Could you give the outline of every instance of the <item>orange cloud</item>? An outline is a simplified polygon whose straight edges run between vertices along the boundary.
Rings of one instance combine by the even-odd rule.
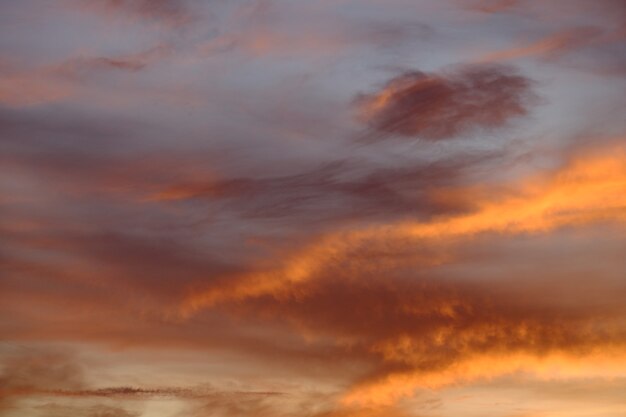
[[[291,254],[282,266],[221,280],[208,289],[191,294],[181,307],[182,314],[188,316],[201,309],[213,308],[291,323],[309,338],[329,337],[356,357],[375,363],[372,373],[359,380],[345,395],[343,403],[364,406],[390,405],[420,388],[433,388],[523,372],[538,378],[577,378],[626,375],[626,326],[623,308],[606,283],[593,288],[606,295],[602,306],[577,294],[572,303],[544,300],[541,292],[561,291],[564,300],[568,300],[563,284],[546,271],[541,280],[528,278],[521,288],[507,288],[504,283],[486,284],[430,278],[428,274],[442,264],[452,264],[456,258],[447,250],[437,251],[447,244],[466,244],[479,235],[544,235],[564,227],[580,227],[601,222],[620,225],[626,224],[626,150],[622,145],[579,155],[551,173],[526,178],[509,187],[458,190],[476,196],[475,209],[469,213],[436,217],[426,222],[408,222],[327,235],[311,245]],[[574,292],[581,291],[575,277],[569,277]],[[408,271],[412,272],[411,279],[404,278]]]
[[[435,389],[452,384],[466,383],[479,379],[493,379],[506,374],[524,373],[541,380],[566,380],[574,378],[614,378],[626,376],[626,352],[623,347],[611,350],[603,347],[585,354],[552,353],[539,356],[532,354],[511,352],[503,354],[492,353],[486,354],[478,354],[459,361],[443,370],[429,371],[417,371],[405,373],[392,374],[376,382],[355,387],[346,394],[341,401],[346,404],[375,405],[392,404],[403,397],[411,396],[417,388],[428,388]]]
[[[421,388],[437,389],[449,385],[460,384],[523,372],[537,378],[578,378],[626,375],[626,324],[620,296],[624,287],[613,288],[601,274],[588,290],[582,287],[577,276],[571,276],[565,281],[556,280],[549,268],[536,267],[532,270],[538,277],[520,276],[511,268],[507,276],[499,276],[497,282],[485,282],[467,277],[457,280],[432,275],[418,263],[412,273],[402,272],[403,267],[384,265],[371,266],[371,254],[362,252],[337,265],[327,265],[316,280],[292,284],[289,292],[277,295],[261,295],[219,306],[225,310],[267,320],[273,319],[289,323],[313,341],[329,339],[350,353],[351,358],[365,360],[374,367],[345,394],[344,403],[369,406],[389,405]],[[602,305],[584,295],[591,292],[603,293]],[[524,281],[520,287],[511,287],[510,279]],[[562,294],[556,301],[546,295],[558,291]],[[465,273],[471,275],[471,268]]]
[[[243,299],[264,294],[278,294],[289,289],[290,285],[312,279],[330,262],[350,256],[351,251],[370,242],[400,239],[409,239],[415,243],[436,239],[469,238],[477,234],[490,233],[541,233],[565,226],[573,226],[602,221],[622,223],[626,222],[626,149],[619,147],[593,155],[580,156],[553,173],[525,179],[507,191],[489,190],[474,191],[476,211],[466,214],[437,218],[429,222],[410,222],[331,234],[322,237],[315,243],[288,256],[283,265],[277,268],[245,275],[212,288],[191,294],[180,309],[185,315],[222,301]],[[446,259],[434,257],[425,262],[436,264]]]

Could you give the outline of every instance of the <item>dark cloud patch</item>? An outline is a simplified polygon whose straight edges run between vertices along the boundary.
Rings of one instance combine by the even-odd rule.
[[[229,399],[236,398],[266,398],[279,397],[285,393],[274,391],[240,391],[224,392],[208,387],[195,387],[191,388],[183,387],[168,387],[148,388],[121,386],[123,387],[113,387],[94,389],[71,390],[63,389],[42,389],[35,391],[23,393],[30,394],[45,395],[58,397],[77,398],[96,398],[139,399],[162,398],[197,399],[201,399],[205,400],[210,399],[217,401],[225,398]]]
[[[219,221],[238,221],[251,223],[283,221],[282,230],[301,229],[303,221],[315,228],[330,226],[339,222],[370,219],[376,221],[409,216],[421,217],[467,210],[469,201],[442,200],[436,195],[439,188],[466,183],[506,156],[500,151],[461,152],[435,160],[424,159],[404,161],[395,167],[365,159],[340,159],[305,170],[271,176],[227,173],[217,168],[219,155],[207,150],[195,152],[134,149],[140,145],[139,132],[152,133],[152,128],[139,125],[90,120],[69,122],[25,117],[14,112],[2,112],[0,116],[0,127],[6,134],[0,144],[5,151],[0,158],[0,166],[17,178],[36,173],[39,186],[55,191],[56,204],[63,206],[71,204],[74,212],[83,211],[71,222],[78,224],[86,221],[114,234],[116,228],[127,225],[126,220],[141,214],[141,224],[160,222],[160,229],[165,229],[177,223],[182,226],[201,223],[209,228]],[[173,207],[187,214],[185,218],[172,211]],[[108,205],[106,214],[101,208]]]
[[[225,397],[277,397],[283,395],[283,392],[273,391],[244,391],[222,392],[209,387],[203,388],[186,388],[172,387],[150,388],[126,387],[112,387],[107,388],[77,391],[66,391],[61,393],[70,396],[116,397],[167,397],[190,398]]]
[[[318,223],[341,220],[374,219],[387,220],[394,217],[412,216],[417,217],[468,210],[468,201],[444,201],[436,198],[435,191],[441,187],[457,185],[503,156],[498,151],[472,154],[462,154],[442,160],[417,162],[409,166],[393,168],[371,165],[365,162],[343,161],[323,166],[304,173],[278,177],[256,178],[236,178],[221,180],[201,180],[173,183],[152,196],[152,200],[175,202],[202,202],[221,201],[224,208],[231,212],[237,212],[244,219],[301,219]]]
[[[506,126],[510,120],[528,114],[533,95],[531,90],[532,81],[508,67],[480,65],[463,67],[455,71],[439,73],[426,73],[417,71],[405,73],[393,78],[380,90],[372,93],[359,95],[354,101],[361,120],[368,125],[372,132],[366,136],[366,140],[379,140],[388,135],[395,135],[420,138],[433,141],[447,139],[470,133],[477,129],[492,129]]]

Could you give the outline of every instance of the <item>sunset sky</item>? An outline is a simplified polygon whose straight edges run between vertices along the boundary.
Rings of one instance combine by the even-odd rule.
[[[625,0],[1,0],[0,5],[0,417],[625,417],[626,411],[626,6]]]

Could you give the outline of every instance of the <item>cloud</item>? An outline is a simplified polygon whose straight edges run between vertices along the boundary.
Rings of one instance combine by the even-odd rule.
[[[0,373],[0,408],[11,408],[15,399],[21,396],[48,390],[75,390],[84,387],[85,382],[82,369],[67,352],[59,351],[43,351],[33,350],[19,352],[11,356],[2,358],[2,369]]]
[[[203,417],[209,415],[219,417],[290,417],[295,415],[303,417],[417,417],[414,413],[407,411],[403,407],[391,406],[348,406],[336,403],[333,397],[313,391],[288,395],[277,398],[249,395],[251,396],[229,395],[217,396],[210,400],[184,411],[180,416]]]
[[[94,2],[88,1],[78,0],[81,7],[111,15],[124,17],[132,19],[139,19],[144,22],[156,22],[163,23],[176,27],[188,24],[193,20],[193,14],[186,8],[184,0],[103,0]]]
[[[66,80],[50,78],[41,74],[29,72],[21,72],[13,71],[5,68],[0,71],[0,105],[17,108],[20,108],[62,101],[73,96],[76,92],[76,86],[72,83]]]
[[[183,314],[209,308],[289,323],[310,337],[329,337],[358,357],[378,363],[373,372],[355,385],[345,398],[348,403],[387,404],[412,394],[416,388],[432,388],[523,371],[548,377],[554,372],[569,376],[607,375],[613,368],[617,376],[626,371],[626,324],[623,320],[624,310],[619,299],[625,288],[613,289],[610,282],[596,283],[595,290],[603,294],[603,304],[580,298],[583,290],[570,276],[571,291],[547,269],[541,271],[541,280],[509,276],[514,282],[525,282],[523,287],[513,286],[502,275],[499,282],[480,282],[467,277],[458,280],[430,274],[458,261],[451,248],[470,243],[478,236],[511,235],[543,235],[565,227],[579,227],[600,222],[609,222],[620,228],[626,221],[623,210],[625,202],[619,191],[626,185],[626,155],[620,146],[614,149],[594,152],[575,158],[551,174],[530,178],[507,190],[476,192],[476,212],[446,215],[420,223],[400,223],[391,227],[375,227],[325,236],[308,246],[285,255],[277,267],[241,275],[199,292],[193,292],[182,306]],[[563,304],[541,295],[559,289]]]
[[[161,44],[140,52],[127,54],[108,56],[78,56],[70,58],[59,64],[52,70],[64,76],[79,76],[91,71],[120,71],[137,72],[169,56],[172,52],[171,48],[164,44]]]
[[[594,74],[602,77],[623,75],[626,71],[624,47],[626,35],[626,16],[622,1],[604,0],[591,3],[577,0],[565,1],[542,2],[533,0],[505,1],[481,2],[467,6],[472,10],[479,10],[491,14],[506,11],[515,12],[516,16],[499,17],[513,23],[512,28],[523,21],[520,17],[533,17],[533,21],[550,22],[549,26],[544,24],[537,27],[529,27],[522,30],[523,39],[515,41],[510,47],[485,53],[479,58],[477,62],[502,62],[527,58],[534,59],[544,63],[559,64],[561,70],[574,69]],[[519,37],[517,29],[514,36]]]
[[[310,417],[409,417],[414,416],[414,414],[406,412],[400,409],[393,407],[355,407],[349,406],[347,407],[343,407],[313,415]]]
[[[0,379],[4,388],[23,389],[35,388],[58,389],[76,389],[83,386],[82,371],[80,367],[70,359],[69,355],[63,352],[49,352],[45,351],[41,352],[33,351],[15,355],[3,363],[4,365]]]
[[[580,347],[574,343],[563,349],[551,349],[550,353],[519,353],[514,351],[503,354],[491,353],[483,355],[475,355],[457,361],[447,369],[430,372],[420,366],[412,371],[392,373],[377,381],[357,385],[344,398],[345,404],[392,404],[405,397],[412,396],[417,389],[440,389],[445,386],[466,384],[477,381],[488,381],[504,376],[529,376],[533,380],[581,380],[599,378],[612,378],[624,376],[626,369],[626,357],[624,353],[623,333],[621,343],[616,343],[612,340],[598,343],[598,347],[590,352],[579,352]],[[574,350],[573,354],[567,350]]]
[[[620,2],[595,2],[569,1],[506,0],[450,2],[364,1],[296,2],[279,0],[225,2],[116,0],[64,2],[90,10],[81,11],[29,1],[0,3],[0,45],[7,59],[0,62],[0,278],[0,406],[10,415],[103,417],[163,414],[168,417],[410,417],[527,413],[515,407],[530,397],[537,413],[550,414],[531,390],[507,390],[507,380],[554,389],[553,402],[573,410],[585,382],[594,381],[596,393],[608,389],[615,400],[623,387],[603,382],[626,378],[626,284],[623,279],[625,163],[624,134],[616,103],[621,99],[618,79],[580,73],[579,65],[619,71],[621,44],[614,17]],[[6,353],[18,345],[70,346],[80,352],[81,361],[63,352]],[[497,48],[480,63],[473,52],[483,44]],[[518,69],[497,64],[528,57]],[[535,107],[538,94],[550,104]],[[600,134],[616,136],[612,147]],[[589,136],[576,128],[590,125]],[[462,7],[474,3],[476,14]]]
[[[45,417],[128,417],[141,417],[141,412],[130,411],[122,407],[117,406],[103,405],[99,404],[95,405],[88,405],[83,407],[50,403],[37,406],[36,409],[45,413]]]
[[[602,30],[592,27],[579,27],[554,34],[534,42],[514,48],[490,53],[483,56],[480,60],[484,62],[502,61],[507,60],[533,56],[553,57],[557,55],[566,53],[572,50],[594,43],[603,32]]]
[[[276,391],[228,391],[216,389],[210,386],[178,387],[136,387],[125,386],[101,388],[90,388],[84,375],[84,367],[72,352],[59,349],[55,350],[28,348],[17,348],[14,352],[0,356],[0,410],[18,409],[19,401],[25,399],[39,399],[42,403],[33,407],[38,410],[44,411],[46,416],[57,416],[122,417],[140,416],[140,412],[132,412],[124,407],[108,405],[103,401],[114,400],[117,404],[131,405],[156,399],[164,400],[173,399],[194,403],[199,401],[210,406],[215,411],[219,405],[234,407],[235,404],[257,404],[269,399],[280,398],[284,393]]]
[[[165,45],[158,45],[143,51],[129,54],[106,56],[86,56],[80,55],[68,58],[60,62],[33,68],[19,67],[8,65],[0,66],[0,104],[8,107],[21,108],[68,101],[98,90],[94,75],[110,73],[133,73],[141,71],[171,55],[171,49]],[[103,95],[104,86],[99,93]]]
[[[338,224],[368,220],[382,222],[397,218],[433,216],[438,213],[464,211],[471,206],[471,200],[447,197],[431,193],[435,189],[457,185],[484,174],[488,166],[500,164],[506,157],[502,151],[465,151],[443,156],[439,159],[419,158],[392,165],[367,158],[351,159],[347,158],[303,168],[295,167],[282,175],[257,173],[247,175],[219,168],[219,155],[208,150],[193,153],[184,151],[136,151],[142,144],[145,127],[138,124],[88,119],[71,121],[32,117],[9,111],[0,114],[7,152],[0,157],[0,166],[17,179],[37,172],[37,183],[49,190],[54,189],[60,204],[71,201],[75,208],[89,203],[95,198],[110,207],[127,213],[146,210],[152,213],[151,223],[157,219],[170,225],[199,224],[209,227],[221,218],[235,219],[255,226],[267,222],[282,222],[276,232],[305,234],[313,229],[319,233]],[[94,223],[99,214],[96,210],[85,213]],[[118,151],[123,145],[133,148],[126,152]],[[116,229],[120,224],[110,224],[107,228]],[[180,212],[188,213],[185,219],[178,216]],[[15,216],[25,217],[23,210]]]
[[[257,395],[253,394],[248,395],[233,393],[234,394],[225,393],[221,395],[216,395],[209,399],[205,399],[201,405],[192,407],[191,409],[184,412],[185,416],[200,417],[207,415],[219,417],[243,417],[248,416],[271,417],[280,417],[289,415],[285,411],[281,410],[280,404],[277,404],[275,396],[262,394]]]
[[[611,31],[595,27],[577,27],[564,30],[532,42],[506,49],[485,54],[478,60],[482,62],[499,62],[524,58],[534,58],[548,62],[555,62],[573,68],[602,75],[618,75],[626,72],[626,62],[623,58],[624,52],[623,42],[626,37],[626,31],[622,29]]]
[[[328,9],[302,4],[295,5],[288,2],[260,1],[242,5],[234,14],[234,19],[218,36],[201,43],[197,48],[202,55],[237,51],[256,58],[273,58],[278,59],[286,57],[310,58],[341,57],[360,49],[371,48],[379,50],[402,47],[410,42],[423,41],[431,37],[433,30],[429,25],[409,19],[398,19],[392,22],[378,19],[369,19],[365,22],[351,18],[340,13],[333,13],[332,8]]]
[[[388,260],[370,246],[353,250],[346,260],[329,260],[317,272],[314,280],[294,282],[280,293],[255,294],[231,303],[223,302],[217,307],[241,316],[288,323],[312,340],[328,338],[349,351],[352,359],[358,358],[373,362],[374,369],[354,385],[344,398],[348,404],[390,404],[420,388],[438,389],[444,386],[524,372],[540,378],[577,378],[621,375],[626,372],[626,324],[623,319],[624,309],[620,301],[625,287],[613,288],[611,283],[599,279],[587,289],[583,275],[557,279],[550,267],[534,268],[527,274],[503,262],[503,269],[494,282],[471,278],[472,267],[467,268],[462,280],[447,277],[424,265],[423,259],[430,256],[425,242],[411,250],[399,243],[385,242],[385,248],[394,247]],[[584,296],[591,293],[602,294],[600,303]],[[560,298],[557,302],[549,295],[560,292]],[[511,287],[510,280],[525,284]],[[516,253],[517,258],[527,259],[523,253]]]
[[[231,303],[226,301],[215,307],[245,317],[261,318],[265,321],[287,322],[306,336],[308,340],[330,339],[350,352],[352,359],[360,358],[374,364],[372,369],[346,393],[345,401],[350,404],[390,404],[405,396],[411,396],[416,389],[433,389],[524,372],[536,378],[574,378],[618,376],[626,373],[626,324],[623,319],[624,311],[620,299],[624,293],[623,285],[616,287],[600,278],[592,285],[584,285],[585,274],[567,275],[560,280],[552,268],[513,268],[504,262],[496,280],[486,282],[471,276],[482,272],[469,266],[461,279],[450,278],[423,262],[429,255],[425,242],[402,257],[400,250],[410,251],[401,243],[386,242],[385,247],[395,247],[389,260],[369,247],[351,251],[348,259],[327,261],[317,272],[314,280],[295,282],[281,292],[252,295]],[[586,297],[590,292],[601,296],[601,302]],[[549,294],[560,292],[560,299],[556,302]],[[508,284],[511,280],[525,283],[517,287]],[[524,253],[516,253],[517,258],[528,259]],[[457,251],[462,253],[467,247],[461,246]]]
[[[22,230],[11,244],[10,261],[2,264],[9,277],[3,280],[3,308],[10,311],[4,333],[15,339],[99,341],[110,345],[212,349],[218,346],[280,361],[281,366],[316,363],[356,383],[346,397],[358,402],[370,396],[369,390],[380,391],[380,402],[394,401],[397,393],[407,395],[415,389],[491,377],[524,369],[540,370],[544,363],[536,358],[545,354],[549,364],[594,360],[593,347],[621,343],[619,323],[591,329],[600,315],[612,320],[618,315],[610,304],[599,310],[577,303],[574,311],[539,306],[537,292],[527,290],[501,295],[485,285],[438,281],[427,274],[460,260],[451,248],[456,240],[472,246],[473,238],[495,235],[551,234],[562,228],[621,221],[624,149],[588,149],[552,172],[525,178],[516,183],[476,186],[466,176],[492,162],[493,155],[460,155],[394,168],[349,161],[291,175],[246,178],[245,187],[215,193],[230,181],[204,167],[211,159],[182,159],[175,153],[137,160],[77,141],[72,152],[62,152],[65,141],[85,137],[115,147],[120,135],[108,128],[64,131],[59,140],[47,133],[51,153],[41,153],[41,137],[8,135],[5,143],[26,145],[22,159],[8,156],[5,162],[72,191],[62,202],[78,202],[69,213],[51,211],[48,225]],[[266,214],[299,227],[295,213],[324,198],[331,202],[347,198],[346,212],[372,221],[378,212],[390,213],[379,222],[343,223],[337,232],[306,231],[307,237],[273,244],[260,256],[248,256],[250,248],[239,240],[233,250],[224,250],[228,233],[217,234],[219,246],[205,245],[211,235],[183,232],[168,221],[183,218],[178,210],[190,207],[203,211],[216,200],[230,204],[236,219],[245,218],[247,207],[283,205],[288,209]],[[273,326],[330,342],[309,344],[283,337],[249,336],[242,327],[251,317],[261,330]],[[108,198],[101,190],[118,190],[129,184],[132,191],[113,206],[124,210],[99,212],[90,205],[83,211],[75,209],[96,197],[101,204]],[[150,395],[144,388],[131,386],[99,391],[83,389],[84,395],[99,396]],[[195,314],[188,321],[163,319],[186,290],[190,295],[182,309]],[[470,204],[453,205],[453,210],[427,210],[431,194]],[[176,197],[139,202],[137,196],[158,194],[163,190],[175,192]],[[403,222],[394,217],[394,192],[407,199],[397,210],[405,215]],[[336,370],[335,360],[360,363],[352,371]],[[42,314],[31,318],[19,308],[34,304]],[[476,371],[490,359],[495,365],[489,374]],[[512,307],[519,293],[533,303]],[[476,357],[479,347],[491,353],[487,358]],[[163,207],[177,215],[160,218]],[[520,274],[510,282],[529,282]],[[137,234],[139,223],[150,230]],[[30,129],[39,129],[35,124],[23,122]],[[564,293],[561,281],[553,287]],[[225,322],[222,314],[236,318]],[[486,261],[485,271],[494,266]]]
[[[486,233],[543,233],[569,225],[579,225],[608,220],[620,223],[625,220],[621,209],[625,203],[620,191],[626,180],[625,164],[626,152],[619,144],[613,151],[577,157],[552,174],[525,179],[511,189],[502,191],[471,189],[457,191],[473,196],[475,210],[466,213],[443,215],[422,222],[416,221],[398,222],[394,224],[323,235],[307,247],[298,249],[289,255],[285,255],[285,260],[277,269],[245,274],[227,284],[191,295],[183,309],[188,312],[223,300],[237,299],[269,293],[276,294],[293,284],[311,279],[331,260],[350,256],[354,248],[365,247],[379,240],[407,239],[415,242],[433,240],[467,238]],[[431,262],[438,263],[438,258],[429,258]]]
[[[359,117],[371,130],[368,140],[379,140],[389,135],[412,137],[435,141],[453,138],[480,129],[492,129],[506,126],[511,119],[527,115],[533,96],[531,89],[532,82],[508,67],[482,65],[478,66],[466,66],[451,72],[443,73],[427,73],[416,71],[405,73],[393,78],[379,91],[357,96],[355,104]]]
[[[464,2],[465,7],[470,10],[488,14],[500,13],[508,11],[515,8],[519,6],[522,2],[521,0],[477,0],[467,4],[469,2]]]
[[[226,399],[230,401],[235,401],[235,399],[252,398],[265,398],[278,397],[285,394],[281,392],[259,391],[233,391],[231,392],[221,391],[208,387],[195,387],[191,388],[183,387],[167,387],[147,388],[123,386],[121,387],[113,387],[93,389],[83,389],[77,390],[44,388],[39,390],[21,391],[20,395],[42,395],[58,397],[75,398],[104,398],[127,399],[143,399],[158,398],[197,399],[219,401]]]
[[[297,174],[262,178],[245,177],[237,178],[193,178],[168,185],[146,197],[146,201],[166,203],[210,204],[220,202],[231,212],[237,212],[244,219],[281,219],[286,227],[303,219],[318,225],[316,227],[332,225],[338,221],[369,219],[389,220],[395,217],[418,216],[428,216],[433,214],[467,209],[467,202],[438,199],[431,196],[430,190],[459,183],[468,172],[479,171],[482,166],[503,157],[499,152],[478,152],[457,155],[435,161],[415,162],[411,165],[393,168],[355,161],[340,161]]]

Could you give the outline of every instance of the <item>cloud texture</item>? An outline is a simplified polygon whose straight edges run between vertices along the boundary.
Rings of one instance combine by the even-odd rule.
[[[570,417],[620,417],[626,412],[622,394],[626,389],[626,271],[623,258],[626,241],[626,125],[624,121],[624,2],[563,0],[327,1],[246,0],[229,2],[115,0],[43,2],[28,0],[0,4],[0,397],[2,417]]]

